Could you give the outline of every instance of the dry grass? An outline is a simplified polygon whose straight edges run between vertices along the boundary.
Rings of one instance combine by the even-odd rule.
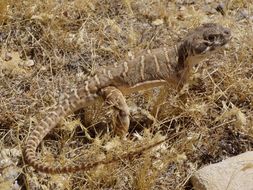
[[[124,143],[110,134],[110,111],[98,104],[86,108],[68,117],[46,137],[40,149],[42,159],[49,162],[66,163],[92,161],[121,154],[152,143],[166,136],[177,135],[173,139],[139,157],[98,167],[86,172],[68,175],[47,175],[38,173],[27,167],[21,158],[18,167],[23,169],[18,178],[19,185],[26,189],[183,189],[192,189],[187,181],[193,172],[204,165],[217,162],[223,159],[252,149],[253,121],[253,84],[252,80],[253,42],[252,24],[253,20],[253,5],[246,0],[228,0],[224,7],[227,15],[223,16],[215,10],[217,2],[206,3],[200,1],[194,4],[180,3],[188,1],[146,0],[87,0],[37,1],[33,0],[15,1],[0,0],[0,44],[1,48],[0,69],[0,149],[17,148],[20,152],[29,132],[38,120],[45,115],[49,107],[57,103],[64,92],[68,92],[78,85],[82,85],[85,78],[101,65],[109,65],[143,49],[164,46],[173,46],[188,30],[206,22],[216,22],[231,28],[234,37],[229,46],[207,60],[197,68],[191,86],[180,96],[170,89],[165,89],[166,101],[162,102],[157,112],[154,98],[150,95],[158,92],[148,92],[131,95],[128,100],[133,110],[135,104],[145,112],[150,111],[155,123],[150,122],[150,117],[145,117],[137,110],[132,119],[130,137]]]

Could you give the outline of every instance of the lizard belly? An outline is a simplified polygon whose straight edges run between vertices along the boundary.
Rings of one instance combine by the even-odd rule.
[[[118,88],[122,93],[126,95],[131,93],[140,91],[150,89],[152,88],[161,86],[166,84],[168,82],[165,80],[153,80],[149,81],[146,81],[138,83],[133,86],[129,87],[125,86],[119,86]]]

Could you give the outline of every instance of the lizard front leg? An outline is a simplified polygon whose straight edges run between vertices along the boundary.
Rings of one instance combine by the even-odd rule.
[[[101,90],[101,94],[107,104],[113,107],[116,113],[116,116],[113,123],[114,127],[114,130],[116,134],[117,135],[124,138],[127,135],[129,127],[130,121],[129,114],[130,116],[129,108],[126,102],[126,100],[124,96],[120,90],[115,87],[111,86],[107,87],[106,87]]]

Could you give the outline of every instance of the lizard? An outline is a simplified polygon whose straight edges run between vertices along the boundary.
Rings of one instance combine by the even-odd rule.
[[[115,133],[120,136],[126,136],[130,124],[129,111],[124,95],[139,91],[148,89],[164,85],[169,85],[174,88],[181,89],[185,83],[187,83],[194,67],[201,61],[214,52],[229,42],[232,37],[230,29],[222,26],[216,23],[205,23],[190,31],[177,46],[169,49],[164,47],[145,51],[133,59],[125,60],[121,62],[98,69],[96,73],[84,82],[83,85],[74,91],[65,99],[61,102],[38,123],[28,137],[24,149],[24,156],[27,163],[39,171],[52,174],[57,173],[69,173],[83,170],[87,170],[100,164],[107,164],[123,158],[134,156],[169,139],[167,138],[154,144],[133,152],[127,153],[118,158],[105,159],[90,164],[86,163],[70,166],[53,166],[48,163],[43,163],[38,157],[36,152],[37,148],[44,138],[62,119],[68,115],[101,97],[107,104],[111,105],[115,111]]]

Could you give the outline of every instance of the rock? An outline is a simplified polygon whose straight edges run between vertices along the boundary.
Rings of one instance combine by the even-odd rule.
[[[191,181],[195,190],[223,190],[227,189],[232,190],[253,190],[253,150],[239,155],[234,157],[229,158],[219,163],[209,165],[199,170],[191,177]]]
[[[15,148],[11,149],[6,149],[2,148],[0,152],[0,189],[2,190],[6,189],[17,190],[21,188],[18,184],[18,176],[22,173],[22,169],[17,166],[19,161],[21,157],[21,151]]]
[[[240,21],[244,19],[249,19],[250,18],[250,14],[249,14],[248,10],[244,9],[240,10],[236,13],[235,17],[236,15],[236,21]]]
[[[28,60],[24,62],[24,65],[30,67],[35,65],[33,64],[35,64],[33,60]]]
[[[156,26],[161,25],[164,23],[163,19],[157,19],[153,21],[152,20],[152,25]]]
[[[11,53],[7,52],[6,51],[4,58],[5,61],[9,61],[13,58],[12,57]]]

